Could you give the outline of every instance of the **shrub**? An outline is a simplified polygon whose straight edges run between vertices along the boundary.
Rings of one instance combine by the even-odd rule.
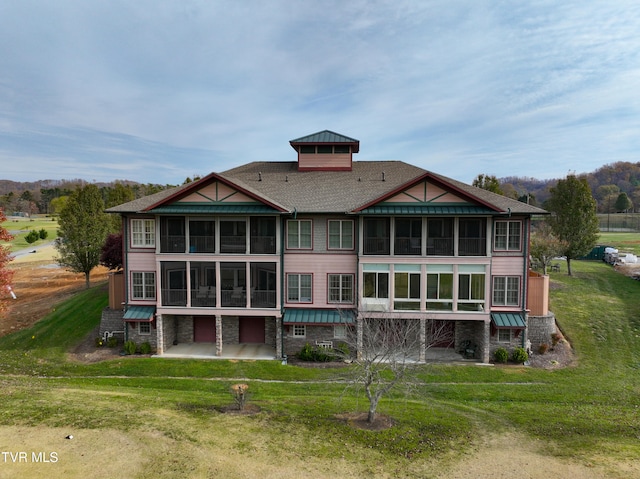
[[[113,348],[117,347],[118,343],[118,339],[114,336],[110,336],[107,341],[107,345],[109,348]]]
[[[495,362],[500,363],[506,363],[508,359],[508,352],[505,348],[501,347],[494,351],[494,358]]]
[[[552,343],[552,348],[556,346],[563,338],[562,334],[558,333],[554,333],[551,335]]]
[[[297,355],[300,360],[305,361],[313,361],[313,347],[308,343],[306,343],[301,350]]]
[[[124,343],[124,350],[126,354],[131,355],[135,354],[137,349],[137,346],[135,342],[131,340],[129,340]]]
[[[528,355],[525,349],[521,347],[516,347],[518,348],[515,348],[512,354],[512,360],[517,363],[521,363],[519,364],[525,363],[528,359]]]
[[[549,348],[549,345],[545,343],[542,343],[538,348],[538,352],[542,355],[546,353]]]
[[[30,231],[25,237],[25,241],[26,240],[28,244],[31,244],[38,240],[40,237],[38,232],[34,230]]]
[[[334,360],[337,358],[336,352],[330,349],[310,345],[309,343],[306,343],[302,349],[297,355],[298,358],[303,361],[316,362],[326,362]]]
[[[96,347],[102,347],[104,344],[104,342],[102,338],[101,337],[97,337],[96,339],[95,337],[95,343]]]
[[[45,239],[48,237],[48,233],[43,227],[38,233],[40,239],[44,240]]]
[[[149,342],[143,342],[140,346],[140,353],[143,354],[150,354],[152,350],[151,346]]]

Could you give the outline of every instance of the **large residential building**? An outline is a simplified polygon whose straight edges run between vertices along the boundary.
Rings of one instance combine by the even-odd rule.
[[[425,347],[436,346],[459,351],[463,344],[478,361],[489,362],[491,351],[500,345],[510,347],[525,345],[528,316],[529,242],[531,217],[545,211],[400,161],[354,161],[360,141],[329,131],[324,131],[290,141],[296,161],[250,163],[107,210],[122,217],[124,248],[124,297],[121,318],[127,339],[150,342],[159,355],[167,354],[176,344],[209,344],[211,356],[221,356],[229,345],[264,344],[276,359],[296,354],[306,344],[336,344],[364,318],[422,321]],[[449,330],[451,339],[436,345],[428,343],[431,327]],[[424,350],[417,357],[424,361]]]

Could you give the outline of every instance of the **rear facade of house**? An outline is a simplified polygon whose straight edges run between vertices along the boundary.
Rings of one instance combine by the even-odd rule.
[[[109,209],[122,217],[124,252],[124,299],[120,319],[127,340],[148,341],[161,356],[177,344],[198,343],[211,346],[211,356],[221,356],[228,345],[259,344],[272,348],[274,359],[294,355],[306,344],[334,347],[364,319],[419,321],[425,338],[418,359],[425,360],[428,347],[463,349],[476,360],[487,362],[494,347],[524,345],[527,324],[528,250],[531,217],[542,210],[399,161],[354,161],[360,141],[327,130],[290,141],[295,161],[251,163]],[[446,339],[429,340],[434,329],[448,332]]]

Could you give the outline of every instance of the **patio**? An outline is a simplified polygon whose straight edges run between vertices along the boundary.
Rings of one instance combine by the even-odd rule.
[[[274,348],[264,344],[227,344],[223,345],[222,356],[216,356],[216,343],[185,343],[173,346],[167,349],[165,353],[156,357],[170,358],[209,359],[222,359],[267,360],[272,360],[276,359],[276,353]]]

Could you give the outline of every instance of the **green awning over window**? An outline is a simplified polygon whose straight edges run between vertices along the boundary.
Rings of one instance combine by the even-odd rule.
[[[123,318],[125,321],[134,322],[148,322],[152,321],[156,310],[155,306],[129,306],[126,311]]]
[[[280,213],[273,208],[266,205],[256,204],[232,204],[218,203],[216,204],[204,202],[202,203],[175,203],[171,205],[160,206],[151,210],[150,213],[165,214],[273,214]]]
[[[349,324],[354,323],[354,316],[352,311],[344,310],[340,312],[336,310],[304,309],[285,309],[283,324],[307,324],[324,325]]]
[[[521,313],[515,313],[511,312],[499,313],[493,312],[495,313],[491,313],[491,317],[492,321],[497,328],[501,328],[524,329],[526,325]]]
[[[359,212],[364,215],[449,215],[491,215],[497,212],[486,207],[471,205],[438,205],[432,204],[428,205],[424,204],[408,205],[377,205],[369,207]]]

